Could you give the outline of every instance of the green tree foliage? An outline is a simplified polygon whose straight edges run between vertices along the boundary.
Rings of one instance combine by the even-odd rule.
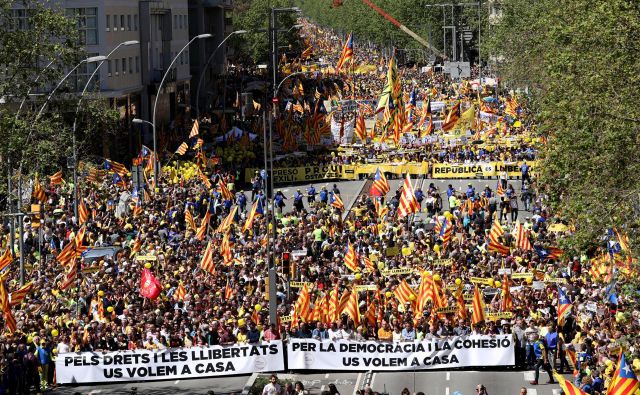
[[[269,36],[267,31],[272,8],[287,8],[293,6],[293,0],[238,0],[234,2],[234,27],[238,29],[248,30],[252,32],[236,37],[233,42],[233,45],[236,49],[236,58],[241,61],[255,64],[269,62]],[[278,32],[278,46],[288,46],[297,47],[296,30],[288,32]],[[278,16],[278,26],[282,29],[287,29],[296,24],[296,18],[298,16],[294,13],[283,13]]]
[[[489,50],[502,60],[497,66],[500,74],[512,86],[527,84],[532,90],[532,103],[538,119],[541,134],[548,137],[540,172],[541,183],[556,213],[576,225],[577,231],[567,242],[569,246],[582,250],[601,242],[607,228],[613,226],[628,232],[636,257],[640,247],[640,109],[637,103],[637,92],[640,81],[640,62],[637,55],[640,51],[640,2],[625,0],[613,0],[597,4],[576,0],[557,2],[549,0],[504,0],[502,4],[503,18],[490,32]]]
[[[64,10],[55,2],[28,0],[16,1],[0,0],[0,56],[3,66],[0,82],[0,96],[3,102],[0,106],[0,139],[4,142],[0,146],[0,192],[6,192],[7,161],[11,160],[14,171],[20,167],[25,177],[35,172],[42,174],[51,174],[65,165],[65,157],[72,155],[72,143],[71,128],[76,110],[75,79],[73,75],[53,96],[39,119],[37,115],[49,92],[73,66],[86,57],[79,38],[76,19],[65,17]],[[77,132],[79,153],[85,142],[93,141],[98,133],[115,126],[114,115],[110,109],[84,101],[78,116],[81,122]]]

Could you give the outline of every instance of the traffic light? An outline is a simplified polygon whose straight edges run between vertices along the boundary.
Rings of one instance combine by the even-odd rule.
[[[291,272],[290,273],[291,267],[291,256],[290,252],[283,252],[281,258],[282,265],[283,275],[288,276],[290,276]]]

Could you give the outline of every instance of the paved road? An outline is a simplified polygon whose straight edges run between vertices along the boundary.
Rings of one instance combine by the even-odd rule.
[[[462,395],[475,395],[475,387],[480,383],[485,384],[490,395],[518,395],[521,387],[526,387],[529,395],[561,395],[562,392],[557,384],[552,385],[544,384],[533,386],[529,384],[533,377],[533,371],[506,371],[502,372],[486,371],[445,371],[429,372],[419,371],[417,372],[380,372],[371,374],[352,372],[334,372],[314,374],[279,374],[280,379],[301,381],[310,395],[319,395],[328,388],[329,384],[334,383],[341,395],[351,395],[368,383],[366,377],[370,377],[370,386],[375,391],[392,395],[400,395],[403,388],[408,388],[411,393],[422,391],[427,395],[456,395],[456,391]],[[69,395],[78,393],[83,395],[108,394],[131,394],[131,388],[136,387],[139,395],[189,394],[205,394],[211,390],[218,394],[240,394],[251,376],[235,376],[233,377],[138,383],[110,384],[97,386],[61,387],[52,393]],[[541,373],[540,381],[544,383],[547,379],[546,374]]]

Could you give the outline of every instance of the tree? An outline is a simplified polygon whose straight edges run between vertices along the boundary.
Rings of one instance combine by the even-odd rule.
[[[287,8],[293,6],[293,0],[239,0],[234,2],[234,26],[240,29],[249,30],[249,33],[236,37],[231,44],[236,48],[236,58],[241,61],[255,64],[269,62],[269,35],[267,31],[272,8]],[[296,38],[296,31],[278,33],[278,46],[291,46],[299,49],[299,45]],[[297,15],[294,13],[283,13],[278,16],[278,26],[282,29],[287,29],[295,24]],[[242,54],[248,54],[243,60]]]
[[[615,227],[629,234],[635,257],[640,249],[640,109],[637,104],[637,90],[640,83],[640,62],[637,57],[640,47],[640,3],[624,0],[613,0],[600,4],[592,4],[577,0],[570,0],[559,3],[549,0],[504,0],[502,4],[503,19],[489,33],[487,49],[503,61],[496,65],[500,74],[511,87],[527,85],[532,89],[531,101],[538,120],[540,134],[548,139],[542,154],[542,162],[538,169],[543,191],[548,194],[553,210],[565,220],[574,224],[577,230],[566,242],[568,247],[579,251],[601,243],[608,227]]]

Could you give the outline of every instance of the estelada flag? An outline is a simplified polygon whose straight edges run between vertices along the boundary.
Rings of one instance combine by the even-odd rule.
[[[160,294],[162,288],[159,281],[154,277],[150,270],[144,268],[142,273],[140,287],[140,295],[153,300],[157,298]]]

